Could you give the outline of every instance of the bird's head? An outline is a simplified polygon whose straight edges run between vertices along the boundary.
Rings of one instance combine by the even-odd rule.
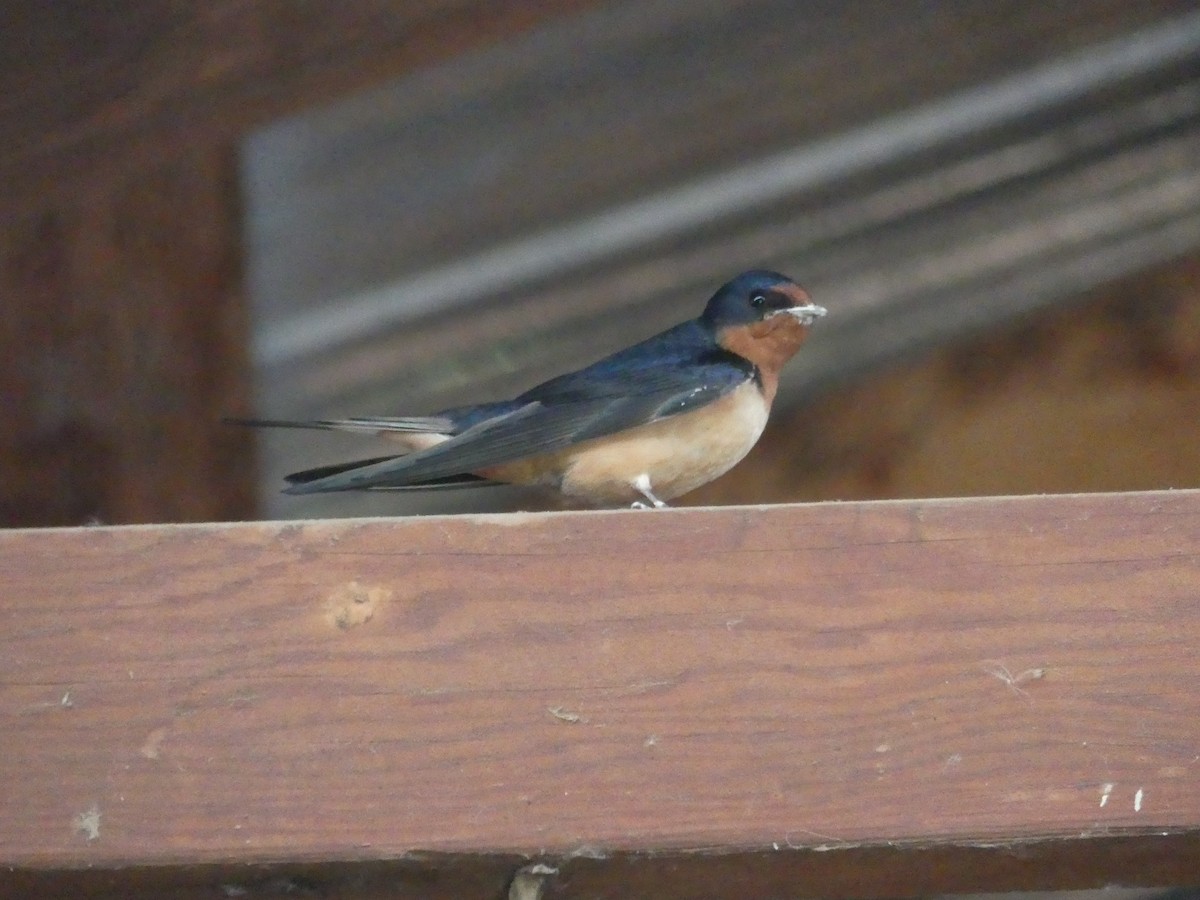
[[[731,327],[754,325],[784,314],[802,325],[811,325],[814,320],[825,315],[827,310],[813,303],[807,292],[787,276],[766,270],[752,270],[739,275],[722,286],[709,300],[701,319],[716,332]]]
[[[755,270],[741,274],[721,287],[709,301],[701,317],[701,322],[711,330],[718,344],[755,364],[763,375],[773,381],[782,367],[801,346],[813,322],[827,313],[826,309],[813,303],[807,292],[788,277],[771,271]]]

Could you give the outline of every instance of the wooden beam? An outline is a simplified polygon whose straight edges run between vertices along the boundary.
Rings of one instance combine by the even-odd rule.
[[[490,896],[527,856],[560,868],[555,896],[711,896],[753,884],[759,895],[894,896],[900,875],[927,891],[984,889],[979,873],[994,872],[996,887],[1086,887],[1116,878],[1103,854],[1115,853],[1124,884],[1200,881],[1199,698],[1200,491],[682,510],[0,532],[0,804],[0,885],[11,892],[51,884],[122,885],[120,867],[160,885],[210,877],[233,887],[275,877],[449,884],[479,876],[460,896]]]
[[[125,1],[103,4],[46,4],[30,0],[19,0],[0,11],[0,90],[6,101],[0,109],[0,174],[5,206],[74,192],[83,175],[89,180],[135,171],[145,164],[187,152],[191,147],[232,145],[254,126],[384,80],[529,28],[544,19],[594,5],[586,0],[508,0],[504,2],[432,0],[399,4],[385,0],[357,0],[341,3],[244,2],[220,0],[198,4],[148,4]]]
[[[110,182],[96,183],[70,197],[48,197],[36,211],[0,220],[0,294],[5,300],[0,320],[0,392],[5,397],[4,424],[0,429],[0,525],[79,525],[90,519],[121,523],[239,518],[254,514],[254,449],[250,437],[219,425],[221,414],[249,407],[248,323],[241,291],[241,227],[235,152],[203,147]]]
[[[544,17],[583,7],[585,0],[514,0],[500,4],[435,0],[397,5],[366,0],[344,4],[245,3],[221,0],[204,4],[6,4],[0,14],[0,91],[6,99],[0,112],[0,266],[0,285],[7,313],[0,320],[0,385],[9,401],[0,435],[0,463],[8,474],[0,490],[0,524],[27,525],[227,519],[254,514],[252,441],[216,424],[222,414],[249,407],[248,337],[241,282],[242,223],[237,181],[237,143],[249,129],[269,119],[529,27]]]

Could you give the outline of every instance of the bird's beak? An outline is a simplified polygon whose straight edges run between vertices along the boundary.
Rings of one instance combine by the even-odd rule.
[[[802,305],[793,306],[779,311],[779,314],[788,314],[793,316],[798,320],[800,324],[807,326],[812,324],[816,319],[827,315],[827,310],[823,307],[810,302]]]

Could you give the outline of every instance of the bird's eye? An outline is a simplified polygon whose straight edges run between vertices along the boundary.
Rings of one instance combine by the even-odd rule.
[[[766,303],[767,299],[765,295],[757,292],[750,297],[750,303],[753,308],[762,308]]]

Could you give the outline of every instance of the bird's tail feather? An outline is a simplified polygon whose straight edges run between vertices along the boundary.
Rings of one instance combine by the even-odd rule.
[[[284,480],[290,485],[284,493],[298,494],[314,492],[305,486],[324,478],[396,458],[395,456],[384,456],[312,468],[287,475]],[[465,487],[479,487],[499,484],[476,475],[463,474],[434,479],[424,482],[400,487],[378,488],[371,488],[371,490],[426,490]]]
[[[455,427],[450,419],[440,416],[423,417],[353,417],[342,419],[287,420],[244,418],[227,418],[223,420],[227,424],[251,427],[291,428],[314,429],[373,434],[398,433],[439,434],[453,434]]]
[[[397,458],[393,455],[385,456],[311,468],[286,475],[283,479],[290,485],[300,485],[365,466]]]

